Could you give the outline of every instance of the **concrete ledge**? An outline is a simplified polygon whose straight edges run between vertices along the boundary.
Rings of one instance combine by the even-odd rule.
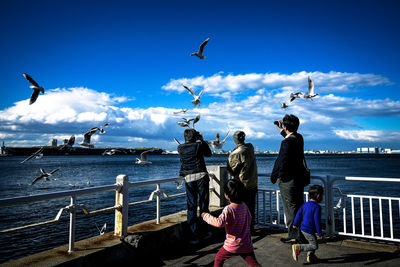
[[[182,211],[174,214],[162,217],[158,226],[154,220],[141,223],[128,228],[128,236],[123,240],[113,235],[113,232],[109,232],[102,235],[75,242],[75,251],[69,255],[68,250],[68,245],[62,246],[22,258],[2,264],[2,266],[98,266],[113,265],[126,266],[139,263],[146,259],[146,264],[157,261],[161,255],[171,249],[179,249],[179,247],[186,245],[185,238],[185,232],[187,228],[186,219],[186,211]],[[137,241],[133,247],[128,241],[133,234]],[[222,208],[210,207],[212,213],[216,212],[218,214]]]

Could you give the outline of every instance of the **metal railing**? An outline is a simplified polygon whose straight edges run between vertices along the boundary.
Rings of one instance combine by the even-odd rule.
[[[171,178],[130,183],[127,175],[118,175],[116,179],[116,183],[111,185],[106,185],[89,188],[65,191],[28,196],[2,199],[0,199],[0,207],[10,206],[69,197],[70,199],[70,205],[60,209],[56,215],[55,219],[22,226],[8,229],[0,230],[0,234],[54,223],[58,222],[64,210],[70,214],[69,239],[69,246],[68,253],[74,252],[76,217],[76,212],[82,210],[87,215],[99,214],[103,212],[115,210],[115,220],[114,235],[119,236],[124,236],[127,234],[128,222],[128,214],[129,206],[138,205],[154,201],[155,195],[156,207],[156,223],[160,225],[161,209],[161,197],[168,198],[178,197],[186,194],[186,192],[172,195],[168,195],[165,190],[161,190],[161,184],[170,183],[176,183],[178,190],[182,187],[181,183],[184,179],[181,177]],[[105,192],[109,191],[116,191],[115,204],[114,206],[91,211],[90,212],[84,204],[78,204],[77,197],[97,193]],[[140,201],[129,203],[129,189],[147,186],[156,185],[156,190],[153,191],[148,199]]]
[[[375,196],[365,195],[343,194],[340,188],[333,186],[338,181],[389,182],[400,182],[400,178],[353,177],[329,176],[324,177],[316,176],[312,176],[311,179],[320,181],[323,185],[325,192],[323,206],[324,206],[323,219],[325,223],[325,231],[327,235],[335,235],[333,234],[371,239],[376,239],[394,242],[400,242],[400,237],[395,235],[395,226],[400,224],[400,197]],[[281,205],[280,190],[260,189],[259,187],[257,201],[257,219],[259,224],[273,227],[286,228],[286,219]],[[334,197],[334,190],[338,191],[340,196],[337,202]],[[395,202],[398,206],[398,212],[393,209]],[[305,200],[308,201],[308,193],[305,191]],[[383,203],[387,203],[387,208],[383,209]],[[265,173],[258,176],[270,176]],[[346,211],[350,208],[351,212]],[[379,226],[376,226],[377,221]]]

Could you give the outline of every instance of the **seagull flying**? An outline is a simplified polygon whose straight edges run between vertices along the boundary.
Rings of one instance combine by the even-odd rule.
[[[149,150],[148,150],[141,153],[140,156],[142,158],[136,158],[136,162],[134,163],[142,165],[148,164],[150,164],[153,162],[147,161],[148,154],[154,151],[153,149]]]
[[[200,95],[196,95],[193,91],[193,90],[188,87],[184,85],[181,85],[186,89],[187,89],[194,98],[195,99],[190,102],[193,104],[196,108],[196,106],[200,106],[201,105],[201,101],[200,99],[202,94],[204,90],[204,89],[198,94]]]
[[[195,126],[195,122],[196,124],[200,119],[200,114],[198,115],[193,119],[191,119],[192,121],[192,127],[194,130]]]
[[[290,102],[294,101],[296,98],[300,98],[300,95],[302,95],[302,92],[298,92],[294,93],[291,93],[290,96]]]
[[[69,139],[67,143],[60,146],[59,150],[62,150],[66,148],[70,148],[74,145],[75,141],[75,135],[72,135]]]
[[[314,89],[314,84],[310,76],[308,76],[308,93],[304,95],[305,100],[306,99],[310,99],[313,100],[311,99],[315,97],[319,94],[315,94]]]
[[[114,149],[109,149],[104,151],[102,154],[103,155],[111,155],[109,156],[116,154],[116,153],[120,153],[127,154],[126,151],[120,150],[121,149],[116,149],[112,148]]]
[[[283,102],[273,101],[281,105],[281,108],[286,109],[289,107],[285,102]]]
[[[35,157],[40,157],[40,155],[44,155],[42,153],[44,149],[42,146],[41,148],[32,154],[27,158],[20,163],[23,163],[30,160]]]
[[[98,130],[100,134],[104,134],[105,132],[104,128],[109,125],[111,124],[109,123],[105,123],[101,128],[97,127],[93,127],[91,128],[84,134],[84,138],[83,142],[79,143],[82,146],[86,146],[91,148],[95,147],[90,143],[91,136],[97,132]]]
[[[207,44],[210,39],[211,38],[207,38],[200,46],[198,52],[191,53],[191,56],[195,56],[194,55],[200,58],[201,59],[205,59],[205,56],[203,56],[203,53],[205,45]]]
[[[37,99],[39,95],[40,92],[44,93],[44,88],[40,86],[39,85],[31,76],[25,73],[23,73],[23,75],[27,81],[28,80],[32,85],[28,87],[34,90],[30,98],[30,100],[29,105],[33,104]]]
[[[221,141],[220,135],[218,132],[216,135],[216,140],[210,141],[209,143],[211,146],[216,148],[217,149],[222,149],[223,144],[226,142],[228,135],[229,137],[230,130],[229,130],[224,139]]]
[[[47,181],[48,181],[50,176],[51,176],[60,169],[58,168],[55,169],[49,173],[46,173],[41,167],[40,169],[41,175],[35,178],[30,185],[32,185],[36,183],[38,181],[43,178]]]
[[[186,114],[185,113],[190,109],[182,109],[182,110],[174,112],[172,113],[175,115],[179,114],[180,113]]]

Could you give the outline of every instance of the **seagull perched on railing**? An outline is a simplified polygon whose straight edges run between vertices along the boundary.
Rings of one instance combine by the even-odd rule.
[[[136,160],[135,164],[144,165],[148,164],[152,164],[153,163],[147,160],[148,156],[148,154],[154,151],[154,149],[150,149],[152,150],[148,150],[141,153],[140,156],[142,158],[136,158]]]
[[[49,173],[47,173],[43,170],[45,169],[40,168],[41,175],[35,178],[30,185],[33,185],[34,184],[41,179],[43,179],[43,178],[47,181],[48,181],[50,176],[51,176],[56,172],[60,169],[59,168],[55,169]]]
[[[104,235],[107,225],[105,222],[101,229],[98,227],[97,222],[96,224],[96,228],[98,229],[99,233],[99,235]]]
[[[311,100],[315,97],[319,95],[317,94],[315,94],[314,89],[314,84],[310,76],[308,76],[308,93],[304,95],[304,98],[307,99],[311,99]]]
[[[200,46],[198,52],[191,53],[191,56],[196,56],[200,58],[201,59],[205,59],[205,56],[203,56],[203,53],[205,45],[207,44],[210,39],[211,38],[207,38]]]
[[[189,91],[190,93],[194,98],[195,99],[190,102],[193,104],[196,108],[196,106],[200,106],[201,104],[201,99],[200,101],[201,96],[204,91],[204,89],[198,94],[200,95],[196,95],[192,89],[184,85],[182,85],[185,89]]]
[[[32,85],[28,87],[34,90],[30,98],[30,100],[29,105],[33,104],[37,99],[40,93],[40,92],[44,93],[44,88],[37,83],[31,76],[25,73],[23,73],[23,75],[27,81],[28,80]]]
[[[36,158],[40,158],[44,155],[42,153],[44,149],[42,146],[41,148],[22,161],[21,163],[23,163],[30,160],[35,157]]]

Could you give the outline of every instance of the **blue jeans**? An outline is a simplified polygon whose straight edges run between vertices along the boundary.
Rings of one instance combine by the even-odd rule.
[[[194,239],[199,238],[202,232],[204,232],[206,227],[206,223],[201,219],[203,218],[197,216],[197,208],[200,207],[200,214],[203,212],[209,212],[209,175],[199,180],[187,183],[185,183],[186,188],[187,200],[187,221],[191,232]]]

